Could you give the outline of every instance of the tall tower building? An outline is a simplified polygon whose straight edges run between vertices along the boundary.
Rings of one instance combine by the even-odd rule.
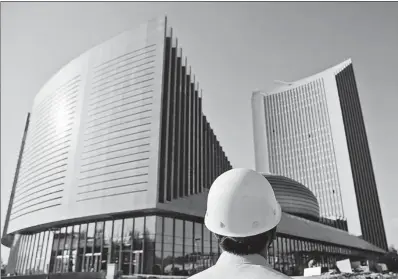
[[[321,216],[332,219],[347,219],[349,232],[361,236],[366,240],[386,250],[387,244],[382,215],[361,107],[351,60],[347,60],[336,66],[304,79],[283,85],[272,92],[254,92],[252,99],[255,153],[256,165],[257,170],[286,176],[296,180],[306,185],[314,192],[320,203],[320,212]]]

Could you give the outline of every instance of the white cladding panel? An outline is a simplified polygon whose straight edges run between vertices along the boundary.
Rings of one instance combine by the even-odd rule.
[[[157,198],[157,183],[162,77],[165,25],[165,18],[160,18],[142,25],[137,29],[125,32],[86,52],[65,66],[45,84],[35,98],[13,204],[10,219],[8,233],[38,225],[65,220],[155,207]]]

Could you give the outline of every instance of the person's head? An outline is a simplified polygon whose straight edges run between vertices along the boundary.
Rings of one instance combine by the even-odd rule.
[[[281,217],[281,208],[275,197],[272,187],[264,176],[252,170],[246,169],[233,169],[224,173],[216,179],[210,189],[207,204],[207,210],[205,218],[205,224],[208,229],[215,234],[220,241],[220,246],[224,251],[240,255],[257,254],[264,254],[276,235],[276,228],[280,221]]]

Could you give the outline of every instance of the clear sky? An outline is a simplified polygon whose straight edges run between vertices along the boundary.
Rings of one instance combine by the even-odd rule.
[[[318,72],[352,57],[368,135],[388,241],[398,247],[398,186],[396,181],[398,150],[398,67],[398,3],[208,3],[55,3],[1,3],[1,231],[3,226],[26,117],[31,108],[34,96],[45,82],[61,67],[84,51],[121,32],[160,15],[167,13],[190,64],[203,90],[204,100],[204,110],[234,167],[245,167],[254,168],[254,160],[250,98],[254,89],[270,90],[274,88],[273,80],[296,80]],[[8,251],[2,246],[1,256],[5,261],[8,257]]]

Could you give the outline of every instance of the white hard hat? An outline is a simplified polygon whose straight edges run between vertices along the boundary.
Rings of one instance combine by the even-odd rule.
[[[208,194],[207,209],[205,220],[206,227],[212,232],[223,236],[236,237],[246,237],[255,235],[266,232],[277,226],[280,222],[282,213],[281,208],[275,197],[272,187],[266,178],[262,175],[252,170],[239,168],[230,170],[224,173],[217,178],[212,185]]]

